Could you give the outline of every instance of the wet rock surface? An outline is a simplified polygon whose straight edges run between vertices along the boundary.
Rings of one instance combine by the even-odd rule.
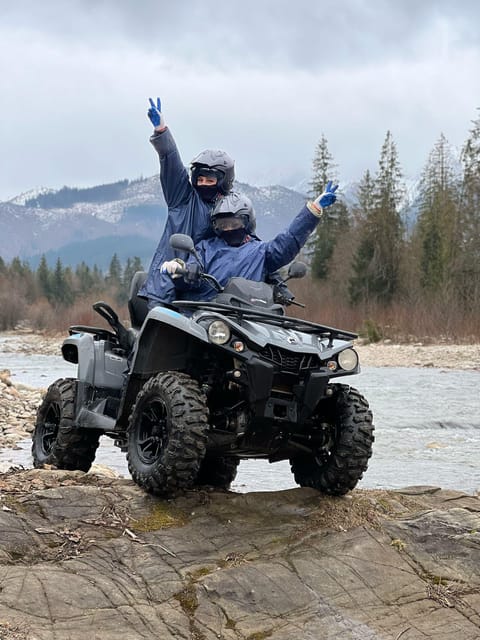
[[[424,638],[473,640],[480,638],[480,497],[425,487],[391,491],[356,490],[344,498],[327,497],[309,489],[244,494],[195,491],[167,501],[146,494],[128,480],[78,472],[31,470],[0,474],[0,639],[52,640],[175,638],[246,640],[377,639],[408,640]]]

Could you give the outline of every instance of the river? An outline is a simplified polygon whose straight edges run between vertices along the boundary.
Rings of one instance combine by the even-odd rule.
[[[412,485],[432,485],[474,493],[480,490],[480,406],[479,393],[480,373],[476,371],[447,370],[435,368],[389,368],[365,367],[358,376],[342,379],[360,390],[368,400],[372,409],[376,428],[374,450],[368,470],[358,486],[365,488],[399,488]],[[76,367],[55,356],[28,355],[17,353],[4,353],[0,352],[0,369],[7,368],[12,372],[12,380],[36,387],[45,387],[59,377],[75,377]],[[231,489],[239,492],[286,489],[295,486],[288,462],[270,463],[250,460],[241,462],[238,475]],[[95,462],[115,469],[121,475],[128,477],[124,454],[114,447],[110,438],[103,437]],[[30,439],[19,443],[18,450],[0,450],[0,461],[31,468]]]

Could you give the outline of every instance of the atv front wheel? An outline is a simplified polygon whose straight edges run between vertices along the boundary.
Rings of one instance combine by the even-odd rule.
[[[208,410],[205,396],[199,387],[197,382],[185,374],[176,372],[167,372],[158,374],[147,381],[138,395],[129,418],[127,459],[129,471],[134,481],[149,492],[164,495],[193,486],[206,451],[208,420]]]
[[[221,489],[228,490],[231,484],[235,478],[240,460],[232,457],[213,457],[207,456],[202,462],[199,473],[195,482],[196,485],[207,485]]]
[[[59,469],[88,471],[93,463],[98,446],[101,432],[92,429],[76,428],[74,420],[76,389],[76,381],[72,379],[60,379],[50,385],[37,413],[36,422],[32,436],[32,452],[34,467],[41,468],[46,464],[51,465]]]
[[[368,461],[372,454],[373,436],[374,427],[372,423],[372,415],[367,400],[355,389],[346,385],[337,384],[331,386],[334,392],[326,415],[321,418],[322,422],[326,421],[330,423],[330,436],[328,444],[310,455],[304,455],[290,459],[292,471],[296,482],[301,486],[314,488],[324,493],[335,495],[342,495],[353,489],[362,477],[368,466]]]

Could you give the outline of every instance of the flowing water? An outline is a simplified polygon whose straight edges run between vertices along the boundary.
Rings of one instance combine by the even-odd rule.
[[[433,368],[385,368],[365,367],[359,375],[344,378],[343,382],[353,385],[363,393],[370,403],[376,427],[374,449],[368,470],[358,486],[366,488],[399,488],[411,485],[434,485],[473,493],[480,490],[480,373],[476,371],[462,371]],[[2,353],[0,340],[0,369],[10,368],[13,381],[36,387],[46,387],[58,377],[75,377],[77,367],[64,361],[58,356],[27,355],[16,353]],[[238,474],[232,488],[240,492],[284,489],[296,486],[287,461],[271,464],[265,461],[241,461]],[[114,447],[110,439],[103,436],[96,460],[97,463],[107,466],[128,477],[124,454]],[[0,461],[31,468],[30,439],[20,442],[18,450],[0,450]]]

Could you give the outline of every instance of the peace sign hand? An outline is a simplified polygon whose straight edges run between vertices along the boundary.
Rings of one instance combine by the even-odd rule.
[[[157,102],[156,106],[152,98],[149,98],[150,107],[147,112],[148,117],[152,123],[155,129],[161,129],[165,128],[165,120],[161,110],[161,101],[159,97],[157,97]]]

